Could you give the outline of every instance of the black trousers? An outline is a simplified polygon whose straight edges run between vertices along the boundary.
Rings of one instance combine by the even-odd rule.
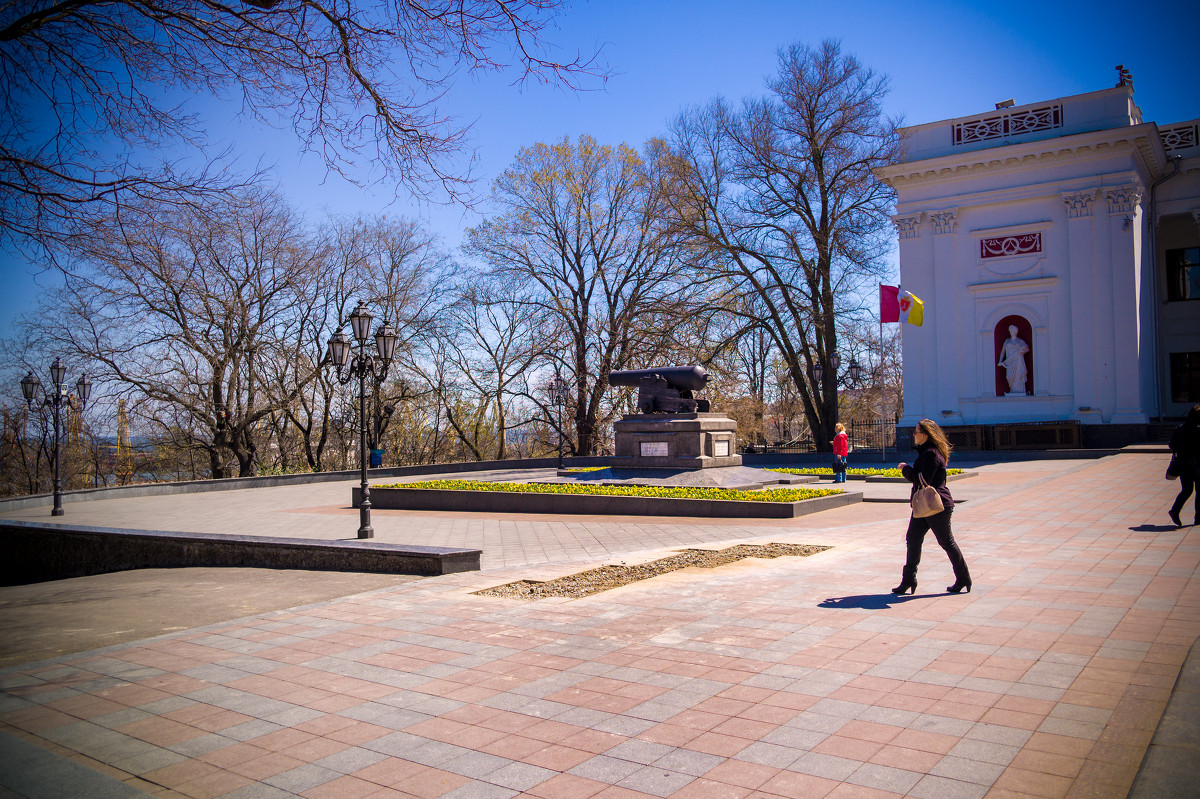
[[[957,582],[970,583],[971,577],[963,556],[953,536],[951,529],[951,518],[954,508],[948,508],[940,513],[924,518],[911,517],[906,536],[907,557],[903,572],[904,581],[915,580],[916,573],[921,560],[922,548],[926,533],[932,530],[938,543],[948,556]]]
[[[1182,511],[1188,499],[1192,496],[1197,480],[1196,472],[1188,468],[1184,468],[1179,475],[1181,489],[1172,506],[1172,511],[1176,516]],[[1194,503],[1194,511],[1197,524],[1200,524],[1200,494]]]

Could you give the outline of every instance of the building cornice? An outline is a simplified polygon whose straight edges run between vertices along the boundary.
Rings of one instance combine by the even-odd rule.
[[[1145,178],[1134,170],[1127,169],[1112,172],[1098,173],[1083,181],[1077,177],[1041,182],[1030,182],[1001,189],[991,189],[962,193],[951,191],[943,196],[922,197],[921,199],[899,202],[894,210],[897,215],[910,215],[947,206],[952,202],[960,211],[980,204],[991,205],[998,203],[1020,201],[1036,198],[1057,197],[1066,202],[1062,195],[1083,192],[1094,192],[1098,198],[1104,190],[1132,183],[1142,184]]]
[[[882,180],[895,188],[938,182],[949,179],[1044,166],[1053,163],[1125,152],[1136,153],[1153,179],[1160,176],[1168,159],[1153,122],[1139,125],[1074,134],[1055,138],[1005,145],[896,164],[875,169],[875,174]]]

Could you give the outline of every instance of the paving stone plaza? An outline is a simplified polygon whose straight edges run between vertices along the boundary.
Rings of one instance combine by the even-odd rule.
[[[1165,514],[1179,484],[1162,480],[1165,455],[1133,452],[1095,459],[982,464],[973,478],[952,483],[955,532],[975,578],[972,594],[946,595],[951,569],[930,535],[915,596],[893,597],[903,557],[907,506],[897,501],[871,501],[791,520],[751,521],[377,511],[372,518],[379,541],[482,548],[482,571],[402,582],[315,601],[0,669],[1,796],[370,797],[476,799],[915,797],[926,799],[1128,796],[1200,627],[1200,527],[1173,528]],[[346,482],[321,485],[67,504],[68,519],[81,524],[316,538],[353,538],[357,521]],[[712,569],[686,569],[581,599],[514,600],[480,596],[474,592],[515,580],[554,578],[604,564],[654,559],[688,546],[719,547],[732,543],[796,543],[832,547],[813,556],[742,560]],[[899,500],[905,486],[875,485],[867,498]],[[50,520],[44,508],[6,513],[5,518]],[[185,583],[190,570],[179,570],[168,582]]]

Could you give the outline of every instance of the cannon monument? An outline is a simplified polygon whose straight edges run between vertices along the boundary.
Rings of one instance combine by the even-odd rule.
[[[710,411],[710,401],[692,396],[707,385],[709,375],[703,367],[694,365],[610,372],[609,383],[614,386],[638,388],[638,413],[626,415],[614,424],[616,455],[609,460],[615,469],[698,469],[741,466],[742,458],[736,451],[736,422],[724,414]]]

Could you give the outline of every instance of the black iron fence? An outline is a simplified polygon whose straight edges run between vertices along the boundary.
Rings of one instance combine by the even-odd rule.
[[[895,416],[883,423],[878,419],[857,419],[843,420],[853,450],[879,450],[884,439],[888,449],[894,449],[896,445],[896,427],[899,417]],[[802,454],[818,451],[810,439],[768,443],[757,442],[743,446],[742,452],[748,454]]]

